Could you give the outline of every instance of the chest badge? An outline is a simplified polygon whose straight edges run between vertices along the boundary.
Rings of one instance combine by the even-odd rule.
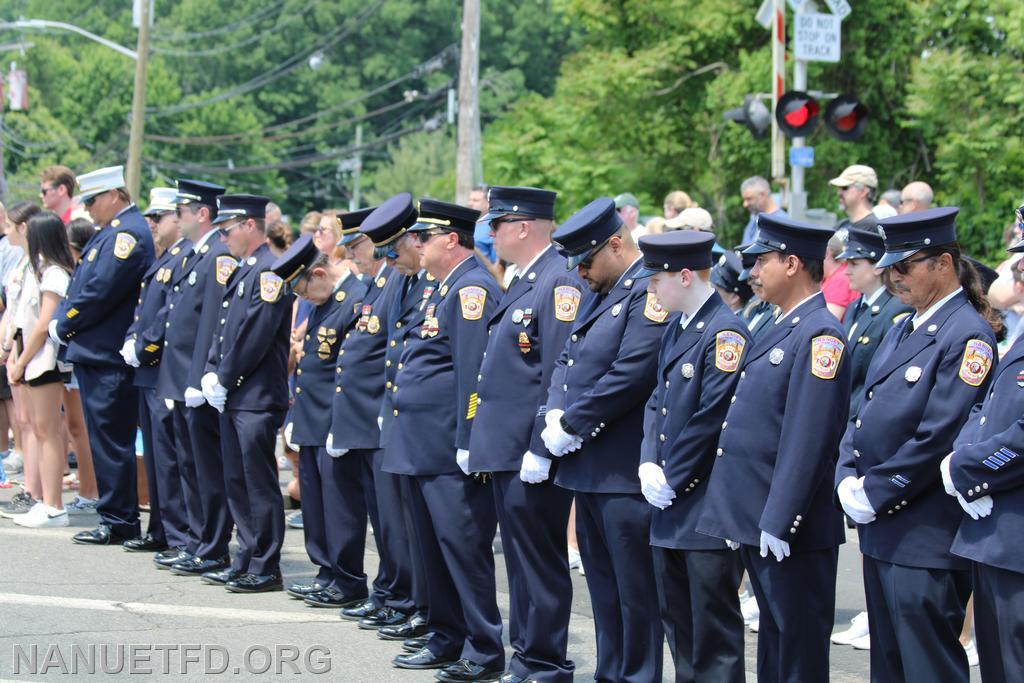
[[[238,296],[240,297],[244,296],[245,284],[244,280],[240,282],[239,282],[237,290],[238,292]]]
[[[769,356],[769,362],[773,365],[779,365],[782,361],[784,357],[784,351],[780,348],[775,348],[770,351]]]
[[[532,350],[532,346],[529,338],[526,332],[520,331],[518,337],[517,346],[522,354],[528,354]]]
[[[192,271],[189,275],[188,280],[190,286],[194,286],[196,284],[197,280],[197,275],[196,271]]]
[[[523,320],[524,315],[524,311],[520,309],[517,309],[512,312],[511,319],[514,324],[520,324]]]
[[[532,308],[528,308],[524,310],[522,324],[525,326],[529,326],[533,318],[533,313]]]
[[[613,317],[617,317],[621,311],[623,305],[619,304],[615,304],[612,308],[611,310],[611,314]]]
[[[376,316],[372,314],[366,324],[366,328],[367,332],[371,334],[375,334],[379,332],[381,328],[380,319]]]
[[[904,376],[905,380],[909,383],[916,383],[921,377],[922,373],[922,369],[917,366],[911,366],[906,369]]]
[[[1022,372],[1017,374],[1016,378],[1016,382],[1019,388],[1024,388],[1024,372]]]
[[[690,363],[686,363],[681,366],[681,373],[684,378],[689,379],[693,378],[694,372],[694,366]]]

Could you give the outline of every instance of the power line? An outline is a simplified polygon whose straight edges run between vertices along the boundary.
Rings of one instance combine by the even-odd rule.
[[[362,27],[370,17],[378,11],[385,1],[378,0],[366,8],[348,26],[343,28],[327,41],[313,48],[296,54],[282,62],[270,70],[240,85],[205,99],[166,107],[146,108],[145,113],[151,116],[163,116],[187,111],[228,99],[253,91],[278,80],[301,66],[309,56],[319,51],[326,51]]]
[[[319,3],[314,0],[295,12],[290,12],[282,19],[269,28],[234,43],[198,50],[152,46],[151,51],[158,54],[174,57],[207,57],[232,51],[260,41],[273,33],[280,31],[283,26],[303,17]]]
[[[258,21],[272,14],[278,9],[284,6],[286,0],[278,0],[270,5],[235,22],[217,27],[208,31],[198,32],[166,33],[154,32],[153,40],[165,42],[186,41],[200,40],[235,31]]]

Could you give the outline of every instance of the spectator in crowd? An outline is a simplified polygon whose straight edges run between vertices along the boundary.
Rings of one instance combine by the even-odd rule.
[[[750,218],[744,229],[742,243],[749,244],[753,242],[757,231],[757,216],[761,213],[772,215],[788,215],[777,204],[772,196],[769,182],[761,176],[753,176],[748,178],[741,183],[741,194],[743,206],[750,214]]]
[[[837,230],[853,227],[859,229],[877,232],[878,219],[872,211],[878,186],[877,175],[873,168],[865,165],[853,165],[848,167],[837,177],[830,180],[829,184],[837,188],[839,207],[846,215],[836,226]]]
[[[922,181],[913,181],[905,186],[901,191],[900,204],[898,208],[900,214],[906,214],[925,210],[931,208],[933,200],[933,190],[928,184]]]
[[[29,219],[27,226],[27,243],[30,267],[27,271],[22,293],[24,315],[20,335],[8,363],[8,380],[13,384],[24,384],[37,451],[42,489],[42,502],[37,504],[25,515],[14,518],[15,523],[30,528],[62,527],[70,525],[62,500],[62,479],[66,457],[61,411],[64,382],[70,379],[69,369],[58,357],[59,346],[48,335],[48,326],[60,301],[66,294],[73,268],[73,258],[69,249],[65,225],[57,213],[41,212]]]
[[[900,190],[894,189],[889,189],[881,194],[876,209],[880,206],[885,206],[889,207],[898,213],[900,208],[902,194]]]
[[[67,167],[61,165],[49,166],[41,172],[40,187],[40,195],[43,206],[48,210],[58,214],[65,225],[70,222],[73,208],[72,201],[76,185],[76,179],[74,173]]]
[[[275,202],[269,202],[266,207],[265,220],[266,224],[269,225],[281,221],[283,217],[281,208]]]
[[[629,230],[633,237],[634,241],[647,233],[646,227],[639,222],[640,211],[638,199],[631,193],[626,192],[615,197],[615,207],[620,217],[625,225]]]
[[[9,465],[14,473],[21,472],[20,455],[7,463],[6,459],[18,451],[18,437],[16,423],[14,417],[14,404],[9,384],[5,372],[0,372],[0,455],[5,461],[5,466]],[[23,250],[19,247],[12,245],[5,235],[0,235],[0,315],[5,309],[7,299],[3,287],[11,270],[15,268],[23,256]],[[7,214],[2,203],[0,203],[0,226],[6,226]],[[6,482],[5,470],[0,466],[0,487]],[[14,438],[14,448],[9,448],[9,437],[12,433]]]
[[[293,234],[289,225],[281,220],[267,226],[267,243],[272,253],[276,256],[281,256],[288,247],[293,242]]]
[[[494,240],[490,232],[489,223],[483,222],[477,224],[474,236],[476,250],[492,264],[496,263],[498,259],[493,244]],[[488,192],[488,185],[481,184],[473,188],[470,193],[467,206],[480,212],[481,216],[487,215],[489,209]]]
[[[668,193],[663,202],[663,214],[665,219],[670,219],[676,217],[685,209],[696,207],[697,205],[686,192],[679,190]]]
[[[704,209],[697,207],[690,207],[680,212],[676,216],[665,221],[665,231],[684,230],[694,230],[714,233],[713,226],[713,221],[709,212]]]
[[[845,260],[837,260],[839,256],[845,249],[845,237],[838,232],[829,239],[823,265],[824,276],[821,283],[821,287],[828,309],[842,322],[848,305],[858,297],[859,293],[851,289],[849,277],[846,272],[847,264]]]
[[[649,219],[646,225],[648,235],[660,234],[666,231],[666,226],[668,222],[665,218],[659,217],[654,217]]]

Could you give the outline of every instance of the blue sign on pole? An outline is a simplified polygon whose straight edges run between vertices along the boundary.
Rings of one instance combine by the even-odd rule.
[[[814,166],[814,147],[804,146],[806,147],[791,147],[789,151],[789,162],[791,166],[809,168]]]

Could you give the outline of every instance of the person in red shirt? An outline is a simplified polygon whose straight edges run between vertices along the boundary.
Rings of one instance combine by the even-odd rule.
[[[48,167],[41,172],[40,187],[40,195],[42,203],[46,209],[60,216],[62,222],[66,225],[70,222],[72,211],[72,199],[76,185],[76,179],[74,174],[68,167],[58,165]]]
[[[824,268],[824,276],[820,286],[828,308],[841,322],[847,308],[859,295],[858,291],[852,291],[846,269],[847,265],[845,261],[839,261],[835,258],[843,252],[845,239],[841,236],[839,231],[828,241],[828,247],[823,264]]]

